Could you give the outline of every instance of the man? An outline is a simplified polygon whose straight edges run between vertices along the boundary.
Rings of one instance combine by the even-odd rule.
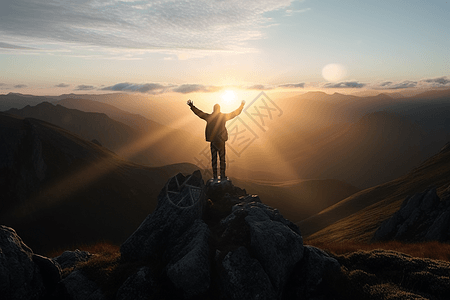
[[[220,112],[220,104],[215,104],[213,108],[213,112],[210,114],[204,112],[194,106],[193,102],[189,99],[187,102],[193,112],[199,117],[207,121],[205,132],[206,141],[210,142],[211,156],[213,174],[213,178],[217,180],[217,154],[219,154],[220,160],[220,177],[222,180],[226,179],[225,170],[226,170],[225,153],[225,143],[228,139],[228,133],[224,123],[240,114],[245,104],[245,101],[242,102],[239,108],[232,112],[224,114]]]

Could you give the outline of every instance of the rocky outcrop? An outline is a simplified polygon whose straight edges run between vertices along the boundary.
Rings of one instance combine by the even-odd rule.
[[[136,299],[140,300],[161,299],[280,299],[284,300],[297,299],[322,300],[327,299],[387,299],[396,295],[415,297],[437,295],[437,299],[447,299],[450,295],[448,284],[450,263],[415,258],[395,252],[379,250],[342,255],[333,255],[311,246],[304,246],[301,234],[297,226],[282,216],[278,211],[262,203],[258,196],[248,194],[228,181],[204,185],[199,171],[187,176],[179,174],[169,180],[158,197],[158,207],[120,247],[121,256],[116,252],[110,257],[78,250],[65,252],[56,258],[50,259],[33,253],[10,228],[1,227],[0,238],[0,295],[6,295],[7,299],[65,299],[72,300]],[[405,211],[415,214],[410,205],[417,202],[424,212],[439,204],[432,197],[430,202],[414,200],[405,206]],[[427,191],[420,199],[434,196],[433,192]],[[61,281],[61,266],[65,275]]]
[[[66,277],[61,283],[63,286],[65,294],[69,299],[74,300],[104,300],[105,297],[102,291],[96,283],[88,278],[79,270],[75,270]]]
[[[303,241],[298,227],[286,219],[275,209],[263,204],[257,196],[248,194],[243,190],[235,186],[228,180],[218,182],[209,181],[205,187],[199,173],[195,173],[189,176],[177,175],[168,182],[159,195],[157,208],[121,247],[122,260],[126,262],[148,261],[154,265],[158,265],[173,286],[175,294],[184,300],[214,292],[224,295],[226,299],[274,299],[281,298],[287,283],[297,263],[301,261],[303,256]],[[128,278],[119,290],[123,299],[130,285],[147,279],[148,287],[162,279],[151,272],[145,275],[140,271]]]
[[[442,242],[446,242],[450,241],[450,202],[449,189],[444,194],[441,200],[436,192],[436,188],[430,188],[422,193],[419,193],[407,198],[402,204],[401,208],[390,218],[384,221],[375,233],[372,240],[376,241],[395,240],[412,242],[436,240]]]
[[[158,205],[154,212],[147,217],[138,228],[121,246],[121,253],[123,261],[137,261],[151,258],[154,259],[159,259],[161,254],[175,241],[197,220],[201,219],[202,214],[206,199],[204,189],[204,184],[200,172],[198,171],[188,176],[184,176],[180,173],[170,179],[163,188],[158,197]]]
[[[31,249],[23,243],[21,239],[12,228],[1,225],[0,228],[0,294],[3,299],[19,300],[20,299],[39,299],[45,295],[46,291],[44,283],[44,279],[39,266],[33,259],[33,253]],[[41,265],[47,265],[47,263],[38,263]]]

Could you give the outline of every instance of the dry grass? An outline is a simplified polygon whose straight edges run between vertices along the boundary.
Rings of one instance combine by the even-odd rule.
[[[306,240],[304,244],[313,246],[337,255],[347,254],[361,250],[368,251],[379,249],[390,250],[407,254],[413,257],[434,259],[446,261],[450,261],[450,244],[442,243],[434,241],[418,243],[406,243],[395,241],[372,243],[357,243],[352,241],[335,243],[327,241],[319,241],[315,240],[311,241]]]
[[[87,251],[94,254],[98,254],[115,252],[119,252],[119,246],[113,244],[107,241],[101,241],[94,244],[79,244],[75,245],[69,249],[67,247],[63,248],[58,248],[50,251],[46,253],[44,253],[45,256],[53,258],[58,256],[62,254],[64,252],[68,250],[74,249],[78,249],[82,251]]]

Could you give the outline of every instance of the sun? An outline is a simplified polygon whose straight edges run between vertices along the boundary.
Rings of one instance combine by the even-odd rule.
[[[233,104],[236,100],[236,94],[231,90],[226,90],[222,95],[221,97],[223,101],[223,104],[228,106],[229,105]]]

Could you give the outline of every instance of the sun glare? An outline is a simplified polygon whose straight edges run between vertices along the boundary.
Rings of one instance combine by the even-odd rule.
[[[236,100],[236,94],[231,90],[226,90],[222,95],[221,97],[223,101],[223,104],[228,105],[233,104]]]

